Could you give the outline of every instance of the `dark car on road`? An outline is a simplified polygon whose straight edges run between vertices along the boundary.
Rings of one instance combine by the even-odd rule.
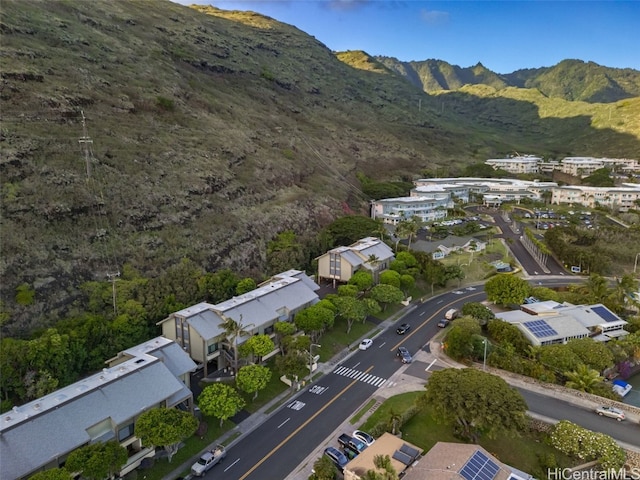
[[[440,320],[437,325],[440,328],[444,328],[448,326],[450,322],[450,320],[444,318]]]
[[[405,323],[403,323],[396,329],[396,333],[400,335],[402,335],[409,331],[411,328],[411,326],[409,324]]]
[[[412,357],[407,348],[403,347],[399,347],[395,355],[401,359],[402,363],[408,364],[412,362]]]

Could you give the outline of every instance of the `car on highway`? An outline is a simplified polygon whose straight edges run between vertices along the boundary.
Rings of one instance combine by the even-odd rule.
[[[373,340],[367,338],[363,340],[362,340],[360,344],[359,345],[359,349],[362,350],[366,350],[371,347],[372,343],[373,345]]]
[[[354,430],[352,434],[353,438],[355,438],[363,442],[368,446],[371,446],[375,441],[374,437],[373,437],[369,434],[368,433],[361,430]]]
[[[444,318],[440,320],[437,325],[440,328],[444,328],[448,326],[450,322],[450,320]]]
[[[403,363],[408,364],[412,362],[412,357],[407,348],[405,347],[398,347],[397,351],[396,352],[396,356],[400,358],[402,362]]]
[[[617,421],[621,421],[625,419],[625,413],[621,410],[617,408],[613,407],[605,406],[598,406],[595,411],[598,415],[602,416],[606,416],[611,418],[615,418]]]
[[[405,323],[403,323],[396,329],[396,333],[400,335],[402,335],[409,331],[411,328],[411,326],[409,324]]]
[[[336,448],[330,446],[325,449],[324,452],[325,455],[334,462],[334,464],[338,467],[341,472],[349,461],[345,454]]]

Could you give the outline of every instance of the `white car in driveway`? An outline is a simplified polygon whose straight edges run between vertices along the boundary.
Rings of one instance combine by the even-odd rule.
[[[362,350],[366,350],[372,346],[373,342],[371,339],[365,338],[367,339],[362,340],[362,341],[359,345],[359,349]]]
[[[625,419],[625,413],[621,410],[617,408],[613,407],[605,406],[599,406],[595,411],[598,415],[603,416],[614,418],[618,421],[621,421]]]
[[[363,442],[368,446],[371,446],[375,441],[375,439],[369,434],[361,430],[354,430],[352,436],[357,439]]]

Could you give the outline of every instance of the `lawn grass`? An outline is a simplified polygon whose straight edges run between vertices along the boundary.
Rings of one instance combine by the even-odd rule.
[[[570,459],[545,442],[545,435],[535,431],[522,433],[518,436],[500,436],[494,439],[480,437],[479,444],[502,462],[521,470],[539,477],[545,473],[539,459],[553,455],[561,468],[575,466]],[[427,406],[401,427],[402,438],[426,451],[430,449],[438,442],[447,442],[464,443],[459,439],[454,437],[451,423],[436,419],[432,410]],[[365,422],[360,428],[366,431],[371,429],[377,424],[386,420],[390,416],[390,412],[402,412],[413,406],[422,392],[410,392],[392,397],[383,403]]]

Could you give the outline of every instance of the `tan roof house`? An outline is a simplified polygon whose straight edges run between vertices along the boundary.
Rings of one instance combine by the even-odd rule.
[[[390,263],[394,258],[393,250],[380,239],[373,237],[366,237],[349,246],[337,247],[318,257],[318,280],[333,280],[334,284],[348,282],[356,271],[364,269],[372,273],[375,281],[378,273],[389,268]]]
[[[443,442],[439,442],[406,470],[403,480],[526,480],[534,478],[526,473],[513,468],[499,461],[483,448],[478,445]]]
[[[368,470],[376,470],[374,459],[376,455],[388,455],[391,460],[391,464],[395,471],[399,474],[403,472],[419,458],[421,451],[419,448],[396,436],[389,433],[384,433],[372,445],[368,447],[346,465],[343,472],[344,480],[359,480],[363,478]]]

